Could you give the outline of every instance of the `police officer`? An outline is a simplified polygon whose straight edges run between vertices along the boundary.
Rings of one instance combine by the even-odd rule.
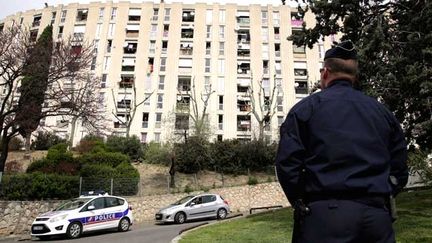
[[[327,243],[354,242],[364,243],[383,242],[395,242],[392,220],[387,203],[390,195],[395,195],[406,185],[408,177],[406,141],[399,123],[392,113],[376,100],[363,94],[353,88],[358,72],[357,53],[352,41],[344,41],[325,52],[324,66],[321,72],[321,91],[301,100],[290,111],[280,129],[280,141],[276,161],[279,181],[289,201],[295,209],[296,220],[293,232],[293,242]]]

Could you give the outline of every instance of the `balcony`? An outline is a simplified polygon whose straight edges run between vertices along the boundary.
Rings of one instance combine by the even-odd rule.
[[[76,22],[82,22],[87,20],[88,14],[88,10],[86,9],[80,9],[82,10],[78,10],[76,18]]]
[[[137,22],[140,21],[141,17],[142,16],[137,15],[139,16],[135,15],[131,16],[133,15],[129,15],[128,17],[128,21],[132,22],[137,21]]]
[[[176,111],[179,112],[186,113],[190,111],[190,103],[188,103],[178,102],[176,105]]]
[[[148,128],[149,123],[147,122],[149,121],[143,121],[142,124],[142,128]]]
[[[239,16],[238,18],[237,16],[237,24],[245,26],[243,25],[249,25],[250,23],[250,18],[248,17],[243,16]]]
[[[129,38],[138,38],[139,36],[139,30],[126,30],[126,37]]]
[[[295,93],[298,94],[308,94],[308,86],[307,81],[295,81]]]
[[[247,112],[251,111],[251,105],[245,104],[243,104],[239,105],[238,103],[237,107],[237,111],[243,112]]]
[[[193,53],[193,48],[191,47],[181,47],[180,50],[180,55],[192,55]]]
[[[39,27],[40,25],[40,20],[34,20],[32,23],[32,27]]]
[[[137,50],[137,43],[126,43],[126,45],[123,49],[125,54],[135,54]]]
[[[131,72],[135,71],[135,66],[122,66],[121,71],[127,72]]]
[[[192,67],[180,67],[178,68],[179,72],[179,73],[186,74],[188,74],[192,72]]]
[[[133,77],[123,76],[122,75],[121,80],[119,83],[119,88],[127,89],[132,88],[133,88],[134,80],[134,78]]]
[[[183,11],[182,17],[182,21],[185,22],[194,22],[194,19],[195,13],[192,9],[191,11]]]
[[[189,39],[193,38],[194,34],[194,30],[192,29],[182,29],[181,32],[181,38]]]
[[[118,102],[117,103],[117,108],[122,109],[130,109],[131,107],[131,100],[123,100]]]

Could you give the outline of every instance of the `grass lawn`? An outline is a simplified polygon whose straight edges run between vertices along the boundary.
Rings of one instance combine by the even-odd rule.
[[[205,242],[205,243],[216,242],[272,242],[291,242],[291,234],[293,225],[291,208],[287,208],[266,213],[253,215],[240,219],[235,219],[231,221],[212,225],[192,231],[184,236],[180,243]],[[421,243],[432,242],[432,189],[417,191],[401,193],[397,198],[398,214],[399,218],[395,223],[396,238],[398,243],[411,243],[416,242]]]

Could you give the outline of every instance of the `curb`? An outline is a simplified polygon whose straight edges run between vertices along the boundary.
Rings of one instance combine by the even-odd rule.
[[[221,223],[226,220],[229,220],[234,218],[243,216],[243,213],[238,213],[240,214],[235,214],[227,217],[223,220],[218,220],[215,222],[210,222],[212,223],[206,222],[202,223],[194,226],[183,229],[180,231],[178,236],[171,240],[171,243],[178,243],[181,238],[182,240],[182,235],[183,235],[189,231],[200,228],[204,226],[220,223]]]

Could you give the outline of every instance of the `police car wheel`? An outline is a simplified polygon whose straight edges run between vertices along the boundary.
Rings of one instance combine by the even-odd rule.
[[[125,232],[129,230],[130,226],[130,222],[128,218],[122,218],[119,223],[118,230],[120,232]]]
[[[227,214],[227,210],[223,208],[220,208],[217,212],[217,219],[221,220],[226,218]]]
[[[68,238],[75,239],[75,238],[79,238],[82,232],[82,228],[81,224],[77,222],[74,222],[70,224],[67,229],[67,234]]]
[[[184,223],[186,219],[186,215],[184,213],[180,212],[176,214],[174,218],[175,222],[179,224],[183,224]]]

